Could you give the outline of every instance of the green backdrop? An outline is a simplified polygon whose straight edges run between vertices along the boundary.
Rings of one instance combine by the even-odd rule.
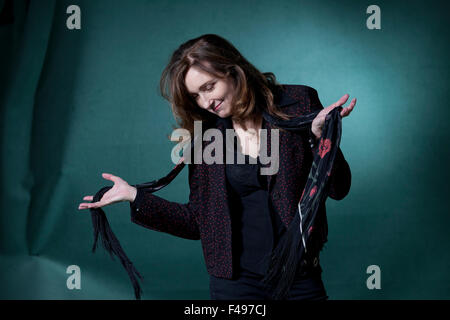
[[[205,33],[216,33],[228,39],[260,70],[274,72],[281,83],[304,84],[316,88],[325,107],[347,93],[358,99],[354,112],[343,120],[342,149],[352,171],[352,189],[343,201],[328,199],[329,241],[321,256],[324,283],[331,299],[450,299],[450,253],[449,212],[447,207],[449,171],[449,115],[449,5],[446,1],[398,1],[376,1],[381,10],[381,30],[369,30],[366,26],[368,1],[293,1],[49,1],[1,1],[0,52],[1,153],[0,299],[134,299],[132,287],[122,266],[101,248],[95,254],[91,253],[93,239],[90,213],[77,209],[82,197],[112,183],[100,177],[102,172],[114,173],[132,184],[146,182],[162,176],[172,168],[170,154],[173,144],[166,138],[175,123],[168,104],[158,93],[159,78],[171,54],[182,42]],[[209,280],[203,259],[200,241],[187,240],[149,230],[131,223],[128,202],[115,204],[105,209],[112,227],[130,258],[145,278],[143,299],[209,299]],[[187,203],[189,192],[186,169],[170,185],[155,194],[172,201]],[[69,30],[66,26],[67,6],[77,4],[81,10],[81,30]],[[66,285],[68,265],[78,265],[81,270],[81,289],[69,290]],[[366,268],[377,264],[381,271],[381,289],[368,290]]]

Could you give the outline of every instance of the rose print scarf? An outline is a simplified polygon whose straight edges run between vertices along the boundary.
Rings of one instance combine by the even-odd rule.
[[[320,204],[328,195],[328,180],[340,142],[342,129],[341,116],[342,107],[336,107],[327,115],[318,146],[314,147],[314,157],[307,181],[298,204],[298,211],[270,257],[269,268],[263,280],[266,285],[272,289],[274,299],[285,299],[293,282],[298,265],[303,255],[308,249],[308,239]],[[137,278],[143,279],[127,256],[111,229],[104,212],[101,208],[90,208],[94,232],[94,243],[92,251],[96,250],[99,235],[101,237],[104,248],[109,252],[112,257],[117,256],[127,272],[133,285],[136,299],[140,299],[142,291]],[[284,120],[274,117],[267,112],[263,112],[264,119],[277,127],[290,131],[310,130],[312,121],[320,111],[316,111],[299,117],[288,120]],[[157,180],[141,184],[131,185],[139,189],[144,189],[148,192],[152,193],[168,185],[181,171],[185,167],[185,162],[180,162],[165,176]],[[95,195],[92,202],[99,202],[103,195],[113,187],[109,186],[101,188]],[[190,146],[193,148],[194,140]]]

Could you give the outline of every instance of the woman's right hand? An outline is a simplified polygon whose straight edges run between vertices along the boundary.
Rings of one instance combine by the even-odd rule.
[[[118,202],[127,201],[133,202],[136,196],[137,191],[135,187],[130,186],[126,181],[117,176],[107,173],[103,173],[102,176],[103,178],[114,182],[113,187],[105,193],[99,201],[91,203],[80,203],[78,210],[102,207],[110,204]],[[93,195],[83,197],[83,200],[92,201],[93,199]]]

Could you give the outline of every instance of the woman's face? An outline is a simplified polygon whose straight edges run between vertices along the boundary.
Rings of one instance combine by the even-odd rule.
[[[226,80],[218,78],[210,74],[195,66],[191,66],[185,77],[185,83],[186,87],[199,107],[208,111],[222,118],[230,117],[232,113],[232,107],[231,103],[234,90],[231,79],[226,79]]]

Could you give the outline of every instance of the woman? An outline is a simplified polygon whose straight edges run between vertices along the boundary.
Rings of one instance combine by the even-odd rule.
[[[169,201],[131,186],[118,176],[102,173],[104,178],[113,182],[114,186],[97,202],[80,204],[78,209],[97,208],[121,201],[129,201],[132,221],[147,228],[189,239],[201,239],[207,270],[210,275],[210,289],[211,299],[271,299],[271,292],[261,281],[269,266],[267,259],[297,212],[297,207],[311,167],[314,152],[328,113],[346,103],[349,95],[344,95],[340,100],[324,109],[314,89],[300,85],[278,85],[272,73],[262,73],[246,60],[232,44],[217,35],[208,34],[188,41],[180,46],[173,54],[170,62],[163,72],[160,83],[162,95],[169,101],[179,125],[194,136],[194,121],[202,121],[203,128],[216,128],[225,135],[226,129],[234,129],[238,140],[237,146],[226,143],[226,150],[232,150],[236,158],[245,157],[245,163],[189,163],[190,196],[187,205]],[[314,224],[309,231],[308,249],[302,260],[289,293],[289,299],[328,299],[320,276],[322,271],[319,262],[319,253],[326,241],[327,229],[325,206],[324,201],[319,208]],[[266,166],[261,161],[260,152],[262,148],[275,152],[276,145],[271,145],[271,129],[278,129],[261,117],[264,111],[283,120],[321,110],[311,123],[310,132],[293,133],[280,129],[278,138],[279,154],[276,174],[263,175],[261,169]],[[350,189],[351,172],[339,148],[329,175],[329,196],[336,200],[343,199]],[[349,115],[357,102],[354,98],[348,107],[342,108],[340,115],[344,117]],[[268,129],[267,146],[261,146],[261,133],[260,129]],[[94,196],[85,196],[83,200],[92,201]],[[203,149],[208,146],[209,142],[203,141]]]

